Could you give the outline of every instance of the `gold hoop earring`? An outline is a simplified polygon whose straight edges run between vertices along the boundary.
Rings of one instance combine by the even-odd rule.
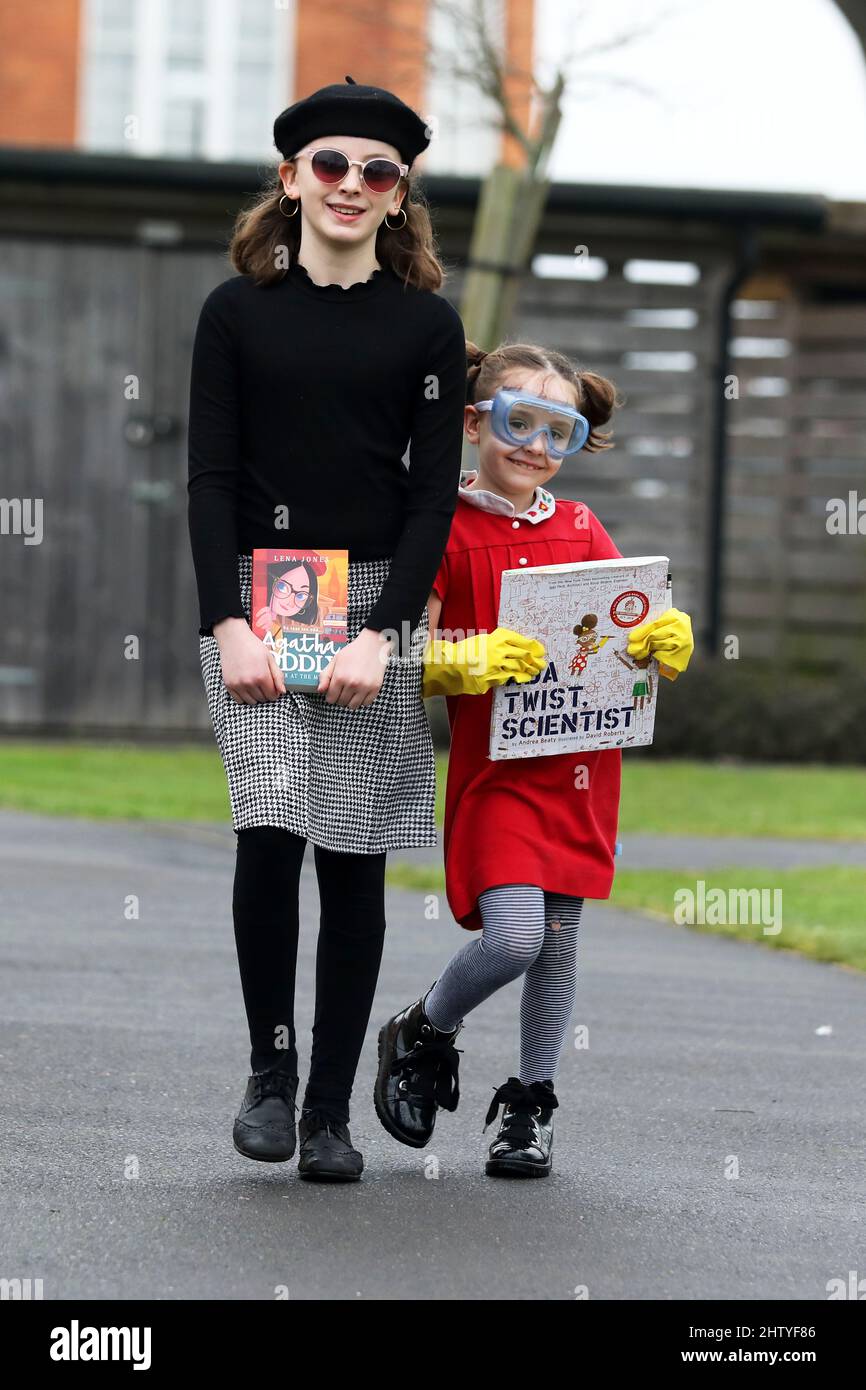
[[[290,213],[285,212],[282,207],[282,202],[289,196],[284,193],[281,197],[278,204],[280,212],[285,218],[290,219],[296,215],[298,211],[299,203],[298,199],[293,200],[295,205],[294,212]]]
[[[388,215],[386,214],[384,221],[385,226],[390,230],[401,230],[406,224],[407,220],[407,216],[404,209],[402,207],[398,210],[402,213],[404,219],[403,223],[396,227],[392,227],[388,220]]]

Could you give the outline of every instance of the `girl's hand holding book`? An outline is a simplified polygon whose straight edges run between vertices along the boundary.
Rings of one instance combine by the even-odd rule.
[[[231,696],[239,703],[254,703],[264,700],[275,700],[285,694],[284,678],[273,654],[254,633],[245,619],[231,617],[214,624],[213,631],[219,646],[223,681]]]
[[[325,695],[326,703],[337,704],[353,709],[373,703],[383,682],[387,657],[390,652],[390,640],[382,637],[381,632],[364,627],[358,635],[335,655],[322,673],[316,692]]]
[[[425,652],[422,692],[425,697],[435,695],[485,694],[493,685],[502,684],[509,680],[524,682],[532,679],[544,669],[545,649],[540,642],[507,628],[497,627],[493,632],[478,634],[459,642],[451,642],[439,639],[432,639]]]
[[[687,666],[694,648],[694,642],[689,614],[672,607],[652,621],[636,628],[630,633],[627,648],[629,655],[639,660],[655,655],[659,663],[659,673],[674,681]]]

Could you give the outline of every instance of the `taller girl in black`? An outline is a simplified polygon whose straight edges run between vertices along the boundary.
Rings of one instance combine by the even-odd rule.
[[[238,219],[230,255],[238,274],[211,291],[202,307],[193,350],[189,430],[189,527],[199,595],[202,672],[214,729],[225,766],[237,845],[232,914],[251,1043],[251,1075],[234,1127],[234,1146],[249,1157],[280,1162],[294,1154],[298,1064],[293,1016],[300,869],[307,841],[313,842],[321,905],[311,1066],[300,1123],[300,1173],[311,1178],[357,1179],[364,1164],[348,1132],[350,1095],[378,976],[384,936],[384,866],[388,849],[436,843],[434,752],[421,692],[428,595],[445,546],[458,495],[466,377],[465,337],[459,315],[436,291],[443,281],[427,211],[409,178],[410,165],[430,141],[422,120],[392,93],[345,79],[288,108],[275,122],[274,139],[285,160],[255,205]],[[273,547],[349,549],[348,645],[329,663],[315,694],[286,692],[275,659],[250,628],[251,551]]]

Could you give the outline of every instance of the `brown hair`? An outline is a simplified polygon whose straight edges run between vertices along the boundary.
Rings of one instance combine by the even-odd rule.
[[[581,622],[573,627],[573,634],[580,636],[591,633],[596,627],[598,620],[597,614],[593,613],[588,613],[583,615]]]
[[[241,274],[249,274],[256,284],[263,286],[275,283],[284,277],[288,266],[279,264],[279,253],[289,251],[288,263],[294,264],[300,244],[301,211],[287,218],[281,211],[279,204],[284,191],[278,170],[274,168],[253,203],[237,214],[229,247],[229,257],[234,268]],[[439,290],[447,273],[437,257],[432,226],[426,202],[411,171],[397,186],[406,185],[408,190],[400,206],[406,215],[405,225],[396,230],[388,229],[383,221],[376,234],[376,256],[381,265],[390,267],[404,282],[422,289]]]
[[[586,417],[592,427],[584,449],[593,452],[614,447],[610,440],[610,431],[602,433],[598,429],[609,421],[614,409],[624,403],[618,397],[614,383],[598,374],[578,369],[562,353],[527,343],[504,344],[486,353],[473,342],[467,341],[467,404],[491,398],[504,377],[514,368],[553,371],[570,385],[574,394],[576,408]]]

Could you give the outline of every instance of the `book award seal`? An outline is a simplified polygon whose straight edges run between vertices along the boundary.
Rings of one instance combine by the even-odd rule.
[[[633,628],[641,624],[649,610],[650,605],[647,596],[639,590],[627,590],[620,594],[614,599],[610,609],[610,617],[615,624],[622,628]]]

